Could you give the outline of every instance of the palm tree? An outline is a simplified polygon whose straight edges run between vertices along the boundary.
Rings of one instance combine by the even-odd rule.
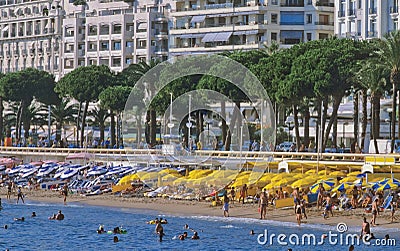
[[[93,119],[92,123],[99,126],[100,134],[100,143],[104,141],[105,130],[105,126],[106,120],[110,117],[110,113],[105,109],[95,107],[89,112],[89,116]]]
[[[68,99],[62,99],[59,103],[55,105],[51,105],[51,118],[54,120],[51,122],[55,122],[56,126],[56,135],[55,139],[59,142],[61,141],[61,130],[63,129],[64,125],[68,123],[72,123],[76,122],[76,118],[75,117],[78,112],[77,105],[77,104],[70,103]],[[41,110],[48,110],[47,106],[43,106]],[[64,127],[64,131],[65,133],[65,129]]]
[[[384,90],[384,86],[386,85],[386,80],[389,75],[387,68],[380,67],[373,62],[369,61],[363,67],[358,74],[361,86],[370,91],[371,101],[371,137],[373,138],[376,151],[376,153],[379,153],[376,139],[379,138],[380,130],[380,99]]]
[[[161,62],[157,60],[152,60],[148,63],[144,62],[140,62],[136,64],[132,64],[122,71],[120,75],[124,85],[132,86],[133,87],[139,79],[145,75],[149,71]],[[146,142],[153,146],[156,142],[156,109],[150,108],[147,112],[146,121],[145,125],[146,127],[145,131],[149,133],[146,136]],[[155,90],[153,85],[148,85],[149,90],[153,95]]]
[[[390,82],[392,86],[392,107],[391,130],[391,152],[393,153],[394,149],[394,145],[396,136],[395,134],[396,128],[396,109],[397,89],[400,84],[400,31],[396,30],[385,35],[383,39],[379,43],[378,48],[379,48],[376,52],[376,61],[377,65],[384,67],[390,71]],[[400,135],[400,129],[399,132]]]

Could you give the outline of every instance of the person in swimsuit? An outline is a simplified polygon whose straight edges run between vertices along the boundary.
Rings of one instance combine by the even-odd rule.
[[[24,204],[23,194],[20,187],[19,187],[17,191],[17,202],[16,202],[18,205],[19,199],[21,199]]]
[[[300,205],[297,205],[296,208],[296,220],[299,226],[300,226],[302,217],[302,210]]]
[[[260,219],[265,219],[266,217],[267,204],[268,202],[267,197],[265,191],[265,190],[262,192],[261,193],[259,203],[259,209],[260,215]]]
[[[352,192],[352,197],[351,202],[353,210],[354,209],[358,208],[357,207],[358,201],[357,203],[358,195],[358,190],[356,186],[354,186]]]
[[[229,199],[227,195],[225,193],[224,195],[224,200],[223,211],[224,217],[229,217]]]
[[[294,210],[296,214],[297,206],[298,205],[300,205],[299,194],[298,188],[296,187],[292,193],[293,198],[294,202]]]
[[[302,212],[302,214],[304,214],[305,219],[307,219],[306,210],[306,202],[303,198],[303,200],[301,200],[300,204]]]
[[[159,241],[162,242],[162,239],[165,234],[162,232],[164,231],[160,221],[157,220],[156,223],[155,231],[157,235],[158,233],[159,237]]]
[[[371,211],[372,215],[371,224],[372,226],[376,226],[376,218],[378,214],[379,216],[378,203],[378,198],[376,198],[372,204],[372,213]]]
[[[243,200],[243,205],[244,203],[244,201],[247,196],[247,191],[248,189],[246,184],[244,184],[240,191],[239,204],[241,199]]]
[[[185,232],[177,237],[181,240],[185,240],[186,239],[188,234],[186,233],[188,232]]]
[[[367,222],[366,217],[364,217],[363,220],[362,228],[360,237],[363,238],[363,236],[368,235],[370,235],[371,234],[370,229],[370,223]]]
[[[191,238],[192,240],[196,240],[200,239],[197,232],[195,231],[194,230],[193,236]]]
[[[230,193],[231,197],[232,204],[234,204],[234,202],[236,195],[235,189],[232,185]]]
[[[9,185],[7,187],[8,191],[7,194],[7,199],[10,199],[12,191],[12,186],[11,182],[7,184]]]
[[[66,205],[66,202],[68,194],[68,187],[67,183],[65,183],[62,189],[62,191],[64,198],[64,205]]]
[[[325,190],[321,182],[319,185],[319,187],[317,193],[318,193],[317,204],[317,209],[321,209],[319,208],[321,207],[323,203],[322,203],[323,201]]]
[[[59,210],[55,218],[57,220],[64,220],[64,216],[61,211],[62,210]]]
[[[393,223],[395,219],[394,215],[395,213],[395,205],[394,201],[391,201],[391,210],[390,208],[391,212],[391,222]]]

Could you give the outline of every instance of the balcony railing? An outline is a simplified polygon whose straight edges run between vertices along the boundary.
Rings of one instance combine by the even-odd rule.
[[[281,20],[280,25],[304,25],[304,22],[292,22],[286,21],[288,22],[282,22]]]
[[[326,1],[317,1],[316,4],[316,6],[323,6],[330,7],[334,7],[334,3],[333,3]]]
[[[304,7],[304,2],[302,3],[281,3],[281,7]]]
[[[345,17],[345,11],[343,10],[339,10],[338,13],[338,17]]]
[[[390,14],[398,13],[398,6],[391,6],[390,9]]]
[[[356,14],[356,10],[354,9],[349,9],[348,12],[348,16],[355,16]]]
[[[377,8],[369,8],[369,14],[377,14]]]
[[[322,25],[333,26],[334,24],[334,22],[318,21],[320,22],[315,22],[315,25]]]

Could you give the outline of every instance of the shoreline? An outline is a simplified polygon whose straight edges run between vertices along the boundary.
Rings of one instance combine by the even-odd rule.
[[[161,198],[140,198],[130,197],[128,198],[107,194],[92,196],[84,196],[72,194],[67,197],[67,203],[77,203],[87,205],[104,207],[125,208],[144,210],[151,210],[158,213],[167,214],[174,216],[194,216],[217,217],[223,218],[222,206],[217,206],[213,207],[210,202],[189,201],[181,200],[173,200]],[[339,223],[344,222],[348,227],[361,229],[361,225],[363,216],[367,217],[367,221],[371,218],[371,214],[366,214],[363,209],[350,210],[346,211],[334,211],[334,216],[324,219],[321,215],[322,210],[318,210],[314,207],[307,209],[307,213],[308,219],[303,219],[300,227],[311,225],[320,225],[330,227],[335,227]],[[229,218],[248,219],[253,219],[261,222],[265,221],[259,219],[258,204],[240,204],[236,202],[230,205]],[[47,202],[64,206],[63,201],[63,197],[56,191],[34,190],[30,191],[24,191],[26,196],[24,199],[37,202]],[[292,209],[273,209],[270,205],[267,210],[266,222],[271,221],[278,222],[282,225],[292,225],[296,224],[296,218]],[[400,232],[400,213],[398,210],[395,215],[396,219],[394,223],[390,223],[390,213],[388,210],[381,213],[377,220],[378,224],[376,228],[379,231],[386,230],[390,232]],[[0,189],[0,196],[5,203],[16,202],[16,196],[12,195],[10,200],[6,200],[6,188]],[[149,218],[155,217],[151,213]],[[372,231],[376,227],[371,227]]]

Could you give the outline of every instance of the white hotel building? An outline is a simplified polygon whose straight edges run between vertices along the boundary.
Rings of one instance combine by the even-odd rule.
[[[170,14],[173,24],[170,30],[170,57],[188,54],[219,53],[224,51],[257,49],[264,48],[275,41],[283,47],[287,47],[297,43],[326,38],[334,34],[334,9],[332,0],[324,0],[320,1],[310,0],[235,0],[234,3],[226,0],[176,0]]]
[[[399,29],[398,20],[399,22],[399,0],[335,0],[335,34],[339,37],[344,37],[358,39],[364,39],[381,38],[388,32]]]
[[[8,72],[21,70],[30,67],[48,71],[58,76],[60,71],[60,66],[61,52],[60,48],[62,35],[61,28],[63,16],[63,11],[59,1],[37,0],[0,0],[0,72],[4,73]]]

